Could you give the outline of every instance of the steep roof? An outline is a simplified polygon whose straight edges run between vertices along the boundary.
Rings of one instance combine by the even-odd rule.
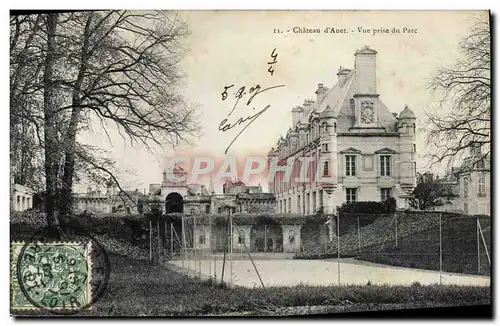
[[[409,106],[405,106],[405,107],[401,113],[400,113],[398,118],[401,119],[414,119],[416,118],[414,112],[407,107]]]

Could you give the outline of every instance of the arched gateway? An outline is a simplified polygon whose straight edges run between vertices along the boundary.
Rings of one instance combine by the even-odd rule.
[[[169,193],[166,197],[166,204],[165,202],[166,213],[183,213],[184,203],[182,195],[176,192],[171,192],[173,193]]]

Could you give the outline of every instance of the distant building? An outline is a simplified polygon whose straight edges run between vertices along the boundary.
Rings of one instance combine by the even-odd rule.
[[[24,211],[33,208],[33,200],[34,190],[29,187],[23,185],[17,184],[11,184],[12,190],[11,188],[12,196],[11,203],[13,211]]]
[[[292,180],[299,176],[301,169],[299,158],[315,158],[314,168],[308,169],[309,180],[301,183],[287,183],[279,173],[269,185],[270,191],[276,195],[276,210],[281,213],[313,214],[320,210],[331,213],[345,202],[362,201],[380,201],[390,197],[396,198],[398,208],[407,208],[416,182],[416,116],[407,106],[399,114],[391,113],[379,96],[377,88],[376,63],[377,52],[367,46],[355,52],[354,69],[340,68],[337,73],[338,81],[333,87],[329,88],[320,83],[316,91],[316,100],[306,100],[303,104],[292,109],[293,122],[285,137],[281,137],[268,154],[269,160],[277,159],[285,165],[292,159],[295,167],[292,176]],[[320,182],[314,177],[318,174],[329,178],[330,182]]]
[[[132,191],[121,191],[110,181],[106,186],[106,192],[102,192],[97,186],[95,190],[88,186],[87,193],[78,193],[74,194],[74,211],[77,213],[81,213],[85,212],[97,214],[109,214],[116,213],[137,214],[139,211],[139,204],[142,200],[146,200],[148,197],[137,189]]]
[[[219,214],[225,212],[225,208],[230,205],[232,212],[245,213],[274,213],[276,200],[274,194],[263,193],[261,185],[255,186],[248,186],[239,180],[234,181],[228,180],[223,184],[223,194],[216,194],[211,180],[208,190],[205,185],[193,184],[188,184],[186,180],[187,172],[177,164],[172,171],[173,177],[169,177],[165,171],[163,174],[163,180],[161,184],[151,184],[149,199],[165,203],[162,207],[163,213],[172,213],[181,212],[187,214],[196,214],[200,213]]]
[[[480,151],[472,150],[471,152],[471,156],[465,159],[457,175],[460,189],[460,200],[458,204],[463,213],[469,215],[483,214],[484,215],[491,215],[491,183],[490,160],[490,155],[483,155]]]

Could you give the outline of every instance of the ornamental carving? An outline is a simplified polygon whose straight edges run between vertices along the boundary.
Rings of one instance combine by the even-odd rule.
[[[361,104],[361,123],[366,124],[373,124],[375,121],[373,103],[372,101],[362,101]]]

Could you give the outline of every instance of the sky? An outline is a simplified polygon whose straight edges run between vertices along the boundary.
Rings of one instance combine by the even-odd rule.
[[[180,16],[187,21],[191,34],[185,41],[189,51],[179,67],[185,75],[183,97],[198,108],[202,136],[191,145],[180,146],[176,152],[200,153],[223,160],[225,149],[241,128],[237,127],[225,132],[218,131],[221,121],[227,117],[235,102],[234,92],[243,85],[247,91],[259,84],[262,89],[278,85],[284,86],[266,91],[256,97],[249,106],[245,105],[248,97],[244,97],[228,119],[228,123],[235,123],[239,117],[247,117],[269,105],[268,109],[236,139],[228,153],[243,157],[250,155],[265,155],[288,130],[292,121],[291,108],[303,103],[304,99],[317,97],[314,93],[319,82],[330,88],[336,83],[338,67],[353,68],[355,51],[367,45],[377,51],[377,89],[381,99],[391,112],[400,113],[406,104],[417,116],[417,170],[423,172],[426,168],[425,113],[438,99],[427,88],[430,79],[439,67],[452,65],[459,57],[458,44],[478,18],[488,19],[487,12],[457,11],[181,11]],[[149,189],[149,183],[160,183],[167,158],[175,153],[168,145],[152,154],[143,148],[133,148],[111,131],[112,139],[111,144],[102,131],[94,127],[92,135],[84,135],[88,141],[108,150],[120,169],[130,171],[119,176],[127,188]],[[293,33],[293,28],[320,29],[321,33]],[[346,30],[346,33],[322,33],[327,27]],[[228,97],[223,102],[221,94],[229,84]],[[277,62],[269,65],[273,51]],[[221,184],[215,183],[217,192],[222,191]],[[270,65],[275,70],[272,75],[268,71]],[[399,29],[402,33],[392,33],[393,28]],[[403,34],[403,29],[413,31]],[[370,33],[357,32],[361,29]]]

